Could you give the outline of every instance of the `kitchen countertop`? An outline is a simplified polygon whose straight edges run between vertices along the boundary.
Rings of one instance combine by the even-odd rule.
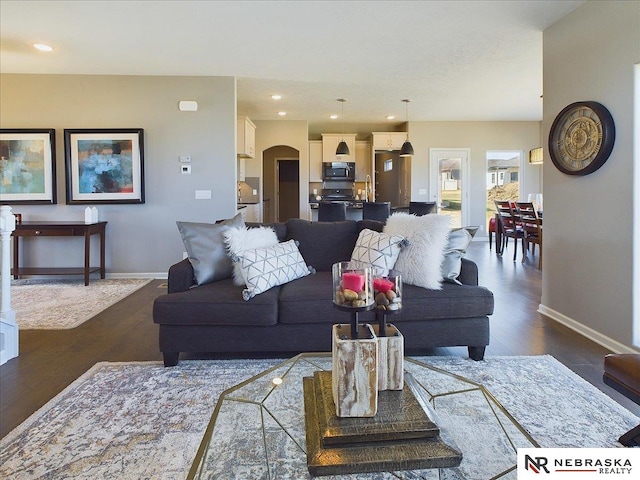
[[[358,202],[358,201],[354,202],[348,201],[344,203],[346,203],[347,209],[362,209],[362,202]],[[310,202],[309,204],[311,209],[318,209],[318,202]]]

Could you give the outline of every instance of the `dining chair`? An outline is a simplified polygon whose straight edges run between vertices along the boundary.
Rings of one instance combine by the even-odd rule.
[[[391,202],[363,202],[363,219],[377,220],[378,221],[385,222],[390,215],[391,209]]]
[[[508,238],[514,238],[514,252],[513,261],[516,261],[518,242],[519,238],[522,242],[523,256],[524,254],[524,231],[518,219],[516,211],[512,206],[511,202],[507,200],[494,200],[500,224],[501,238],[500,243],[496,253],[501,256],[508,242]]]
[[[318,221],[325,222],[342,221],[346,219],[346,202],[320,202],[318,206]]]
[[[422,216],[430,213],[434,213],[436,209],[436,202],[413,202],[413,201],[409,203],[409,214],[413,214],[417,216]]]
[[[532,202],[516,202],[516,211],[521,223],[524,235],[523,241],[526,246],[523,250],[523,257],[522,262],[524,263],[526,255],[529,250],[530,244],[533,244],[532,250],[532,254],[535,254],[535,244],[539,245],[538,269],[542,269],[542,223]]]

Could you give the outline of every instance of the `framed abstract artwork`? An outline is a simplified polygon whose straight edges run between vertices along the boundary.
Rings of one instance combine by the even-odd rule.
[[[144,203],[144,152],[143,129],[64,129],[67,204],[119,204]]]
[[[7,204],[56,204],[55,133],[55,129],[0,129],[0,203]]]

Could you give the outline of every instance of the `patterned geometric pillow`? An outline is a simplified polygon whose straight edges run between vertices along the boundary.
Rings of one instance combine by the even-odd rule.
[[[290,240],[274,246],[243,251],[233,259],[239,267],[247,287],[243,292],[243,298],[246,302],[253,297],[271,288],[305,276],[313,272],[306,264],[298,249],[295,240]]]
[[[279,243],[277,236],[274,230],[270,227],[262,226],[255,228],[248,228],[244,225],[239,228],[228,229],[223,234],[224,241],[227,247],[228,253],[231,258],[238,257],[242,251],[273,246]],[[245,285],[245,283],[239,266],[236,262],[233,266],[233,272],[232,276],[234,285],[241,286]]]
[[[402,248],[406,245],[406,240],[401,236],[377,232],[369,229],[363,229],[359,235],[350,260],[370,264],[380,269],[382,275],[386,275],[394,266]]]

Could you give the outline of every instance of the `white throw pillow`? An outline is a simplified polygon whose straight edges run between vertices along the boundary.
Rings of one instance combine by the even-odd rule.
[[[243,292],[243,298],[247,301],[253,297],[271,288],[305,276],[311,273],[298,249],[295,240],[290,240],[274,246],[243,251],[237,257],[237,262],[247,287]]]
[[[264,227],[248,228],[245,226],[238,228],[231,228],[223,233],[225,243],[230,256],[232,260],[246,250],[250,250],[272,246],[279,243],[275,231],[269,227]],[[234,262],[233,276],[233,283],[238,286],[246,285],[242,273],[238,264]]]
[[[404,236],[409,245],[402,249],[395,264],[394,269],[401,272],[403,282],[425,288],[438,290],[442,288],[442,280],[441,267],[448,238],[450,217],[444,215],[432,214],[417,216],[402,212],[396,212],[389,217],[383,229],[384,233]]]
[[[369,229],[363,229],[359,235],[350,260],[366,263],[372,265],[380,270],[380,275],[387,275],[389,270],[393,269],[401,250],[401,248],[405,246],[406,242],[403,236],[377,232]]]

